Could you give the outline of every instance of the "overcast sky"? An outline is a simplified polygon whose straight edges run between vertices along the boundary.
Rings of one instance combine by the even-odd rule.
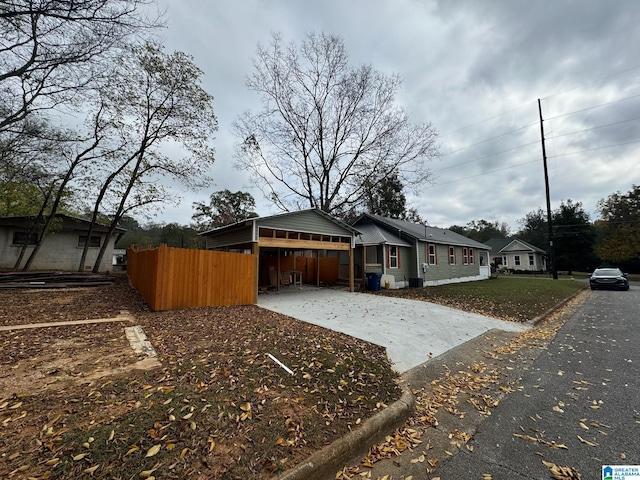
[[[258,43],[267,44],[273,32],[279,32],[285,42],[299,41],[310,31],[341,35],[352,64],[368,63],[385,74],[397,73],[404,81],[396,101],[416,123],[431,122],[439,132],[442,157],[430,164],[434,179],[418,197],[408,196],[409,203],[432,226],[447,227],[481,219],[508,223],[514,233],[519,227],[518,220],[539,207],[546,208],[537,98],[541,99],[547,147],[552,209],[568,198],[581,203],[594,220],[597,201],[617,191],[626,192],[640,182],[640,5],[637,0],[524,0],[418,1],[414,0],[159,0],[169,26],[159,35],[168,50],[181,50],[192,55],[204,74],[204,88],[213,95],[219,129],[213,143],[217,151],[212,189],[195,193],[183,191],[181,207],[165,209],[155,221],[190,224],[193,201],[207,201],[211,192],[224,189],[249,191],[255,196],[260,216],[279,212],[249,185],[246,173],[233,170],[233,136],[230,126],[243,111],[260,109],[259,98],[245,87]]]

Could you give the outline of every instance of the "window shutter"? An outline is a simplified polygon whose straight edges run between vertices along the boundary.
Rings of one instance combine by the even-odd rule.
[[[396,247],[397,257],[397,267],[400,268],[401,268],[401,247],[397,246],[399,247]]]
[[[391,249],[390,245],[386,245],[385,249],[386,251],[386,262],[387,268],[390,268],[390,249]]]

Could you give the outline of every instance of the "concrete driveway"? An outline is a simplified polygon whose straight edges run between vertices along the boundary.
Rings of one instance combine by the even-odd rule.
[[[524,325],[483,316],[425,302],[331,289],[300,290],[282,291],[272,294],[260,294],[257,306],[386,347],[388,355],[396,370],[402,373],[467,341],[491,329],[498,329],[510,331],[525,331],[528,327]]]

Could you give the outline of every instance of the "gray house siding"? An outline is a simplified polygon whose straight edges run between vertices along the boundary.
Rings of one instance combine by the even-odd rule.
[[[400,282],[408,281],[408,278],[412,276],[411,253],[411,249],[404,247],[398,247],[399,255],[399,259],[400,259],[398,268],[391,268],[388,266],[386,266],[386,274],[393,275],[397,284]],[[385,254],[384,262],[387,262],[386,252]],[[389,249],[389,246],[384,247]]]
[[[312,210],[302,211],[293,214],[276,215],[271,217],[257,218],[256,222],[259,227],[303,232],[308,233],[316,233],[321,232],[326,235],[334,235],[338,236],[351,235],[344,228]]]
[[[434,285],[459,281],[465,281],[475,279],[480,275],[479,266],[481,250],[473,249],[474,259],[473,264],[464,265],[463,258],[463,247],[458,246],[454,246],[456,262],[454,265],[449,264],[449,245],[436,244],[436,265],[429,264],[427,268],[428,270],[426,274],[421,275],[426,285]],[[426,251],[423,247],[422,258],[425,258]]]
[[[220,234],[213,236],[206,236],[206,249],[214,249],[247,243],[251,243],[253,241],[252,234],[252,230],[251,226],[225,232],[221,232]]]

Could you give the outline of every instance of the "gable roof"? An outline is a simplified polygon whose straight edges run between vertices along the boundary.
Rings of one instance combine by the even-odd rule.
[[[360,235],[356,237],[356,245],[374,245],[385,244],[409,247],[411,247],[410,243],[402,239],[393,233],[380,227],[375,224],[363,224],[358,226],[358,228]]]
[[[354,222],[353,226],[359,230],[366,224],[374,223],[392,231],[396,231],[409,236],[417,240],[429,243],[435,243],[456,246],[465,246],[485,250],[492,249],[487,245],[473,240],[449,230],[410,222],[404,220],[396,219],[365,213]]]
[[[302,210],[282,213],[263,217],[254,217],[212,229],[198,234],[205,236],[216,235],[222,232],[228,231],[255,225],[259,227],[265,227],[279,229],[288,229],[292,228],[292,223],[299,224],[298,220],[302,220],[304,224],[304,217],[318,216],[327,221],[331,222],[335,228],[335,232],[326,232],[330,234],[343,235],[351,236],[358,233],[358,230],[323,211],[319,209],[306,209]]]
[[[532,251],[538,253],[542,255],[546,255],[545,251],[520,239],[516,237],[512,236],[512,237],[505,238],[493,237],[485,243],[491,247],[492,247],[492,252],[497,253],[504,251],[511,245],[518,241],[522,245],[526,248],[521,251]]]

